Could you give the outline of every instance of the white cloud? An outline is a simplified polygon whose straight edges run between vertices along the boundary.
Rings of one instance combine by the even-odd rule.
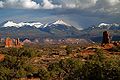
[[[38,3],[32,0],[5,0],[5,1],[0,1],[0,6],[2,8],[2,7],[5,7],[5,8],[20,8],[20,9],[54,9],[54,8],[61,8],[62,6],[61,5],[52,4],[52,2],[48,0],[43,0],[43,3],[40,4],[40,3]],[[4,4],[3,4],[4,3]],[[42,4],[42,5],[41,5]]]
[[[24,8],[28,8],[37,9],[41,6],[35,2],[31,0],[24,0],[24,4],[23,2],[22,5]]]
[[[68,4],[66,4],[65,7],[68,8],[78,8],[78,6],[76,4],[72,3]]]
[[[43,4],[42,2],[43,6],[41,6],[45,9],[50,9],[59,8],[63,7],[60,5],[56,5],[52,4],[49,0],[43,0]]]
[[[35,2],[31,0],[6,0],[4,3],[4,7],[9,8],[18,8],[31,9],[37,9],[41,6]]]
[[[76,8],[82,10],[80,9],[84,10],[82,9],[91,11],[96,12],[102,12],[106,13],[104,12],[112,14],[113,13],[119,13],[120,11],[120,0],[62,0],[62,4],[64,8]]]
[[[66,0],[62,1],[64,7],[69,8],[78,8],[83,9],[88,8],[94,6],[95,6],[95,5],[97,1],[98,0]]]
[[[97,6],[101,7],[105,7],[110,6],[108,7],[112,6],[112,7],[117,5],[120,4],[120,0],[61,0],[64,6],[64,7],[73,8],[79,8],[83,9]]]
[[[35,1],[36,0],[4,0],[0,1],[0,8],[16,8],[20,9],[18,8],[23,9],[47,9],[62,8],[68,8],[72,9],[70,8],[74,9],[77,8],[75,9],[80,9],[80,10],[82,9],[91,11],[95,12],[99,12],[97,11],[102,12],[117,13],[119,13],[120,11],[120,0],[39,0],[41,1],[37,0],[38,1],[36,2]],[[37,2],[38,2],[39,2],[38,4]],[[56,4],[57,3],[59,4]]]
[[[120,0],[107,0],[112,6],[116,5],[120,3]]]
[[[102,8],[107,9],[116,8],[120,7],[120,1],[118,0],[98,0],[96,4],[96,8],[101,9]],[[119,5],[119,6],[118,7],[118,5]]]
[[[96,13],[98,11],[102,12],[106,12],[111,14],[114,13],[119,13],[120,11],[120,0],[98,0],[94,9],[95,9]]]
[[[3,6],[4,2],[0,1],[0,8],[1,8],[5,7]]]
[[[105,7],[108,6],[114,6],[120,3],[120,0],[98,0],[97,3],[97,5]]]

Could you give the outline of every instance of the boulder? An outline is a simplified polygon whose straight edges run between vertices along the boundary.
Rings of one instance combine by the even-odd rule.
[[[5,58],[6,57],[2,54],[0,54],[0,62],[2,62]]]

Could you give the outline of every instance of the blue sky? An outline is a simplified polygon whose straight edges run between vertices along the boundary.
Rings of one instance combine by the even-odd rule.
[[[16,22],[21,22],[21,21],[25,22],[32,21],[38,21],[42,23],[53,22],[56,20],[61,19],[62,19],[66,22],[78,28],[84,28],[89,27],[93,25],[96,25],[102,22],[109,23],[120,23],[120,0],[0,0],[0,23],[1,23],[7,20],[12,20]]]

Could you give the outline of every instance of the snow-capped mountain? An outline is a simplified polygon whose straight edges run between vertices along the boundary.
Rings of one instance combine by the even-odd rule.
[[[54,26],[54,28],[56,24],[56,26],[61,25],[66,26],[70,26],[72,25],[68,24],[62,20],[58,20],[52,23],[49,23],[43,24],[39,22],[23,22],[17,23],[13,21],[7,21],[3,23],[5,24],[2,24],[2,27],[14,27],[18,28],[26,26],[32,26],[38,28],[45,28],[51,26],[55,25]]]
[[[106,26],[110,26],[112,24],[101,23],[97,26],[99,27]]]
[[[72,26],[68,24],[62,20],[58,20],[52,23],[49,23],[48,25],[48,23],[43,26],[44,27],[39,29],[42,31],[44,31],[49,33],[55,36],[75,36],[79,35],[79,30]]]
[[[44,37],[51,37],[55,38],[58,37],[56,38],[60,37],[58,38],[62,37],[61,38],[65,37],[63,38],[68,37],[75,37],[79,36],[79,30],[76,28],[68,24],[62,20],[59,20],[55,21],[51,23],[41,24],[43,23],[37,22],[23,22],[17,23],[13,21],[8,21],[4,22],[1,24],[0,25],[0,31],[2,35],[3,33],[5,37],[7,33],[11,34],[13,36],[18,35],[16,36],[22,37],[26,37],[24,38],[29,37],[33,38],[36,37],[38,38],[41,37],[39,38]]]
[[[120,30],[120,24],[112,23],[114,24],[101,23],[97,26],[93,26],[89,28],[92,29],[101,29],[114,30]]]
[[[37,28],[40,28],[43,24],[39,22],[23,22],[17,23],[12,21],[8,21],[1,27],[15,27],[19,28],[25,26],[33,26]]]
[[[43,38],[41,39],[46,38],[80,38],[78,37],[88,38],[94,40],[98,40],[101,35],[102,37],[102,31],[105,31],[106,30],[111,32],[112,34],[112,36],[117,36],[116,40],[117,39],[120,40],[119,38],[120,34],[120,24],[110,24],[102,23],[96,26],[93,26],[86,29],[81,30],[81,31],[74,27],[75,26],[70,25],[62,20],[57,20],[57,21],[50,23],[43,24],[39,22],[23,22],[17,23],[13,21],[8,21],[4,22],[1,24],[0,25],[0,33],[1,33],[3,37],[7,37],[6,36],[8,33],[13,36],[11,37],[27,38],[32,38],[30,39],[37,38]],[[96,38],[97,36],[97,39],[94,38]]]
[[[101,23],[97,26],[99,27],[108,26],[109,27],[114,26],[119,27],[120,25],[115,23],[111,24],[103,23]]]
[[[70,26],[72,25],[68,24],[62,20],[58,20],[53,23],[55,25],[59,24],[62,25]]]
[[[41,26],[40,28],[44,28],[42,29],[47,28],[51,28],[49,27],[53,28],[57,27],[60,26],[58,27],[63,26],[69,26],[70,28],[71,25],[67,23],[62,20],[58,20],[56,21],[55,21],[51,23],[47,23]]]

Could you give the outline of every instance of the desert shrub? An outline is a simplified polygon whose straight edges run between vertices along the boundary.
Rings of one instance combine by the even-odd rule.
[[[110,49],[109,50],[109,51],[116,52],[120,52],[120,46],[116,46]]]
[[[8,48],[4,50],[3,49],[2,53],[12,56],[16,56],[19,57],[19,55],[24,51],[20,49],[22,48]]]
[[[67,51],[67,54],[71,54],[73,49],[71,46],[67,46],[65,50]]]
[[[84,64],[86,65],[83,65],[82,72],[82,79],[85,80],[103,80],[103,75],[102,68],[102,64],[99,62],[93,61],[89,61]]]
[[[21,56],[34,57],[36,56],[36,53],[33,49],[29,48],[31,49],[27,48],[29,49],[23,49],[24,51],[21,55]]]
[[[13,71],[8,68],[0,65],[0,80],[8,80],[9,79],[10,80],[11,78],[12,72]]]
[[[22,47],[24,48],[8,48],[7,50],[3,50],[2,53],[7,54],[12,56],[23,57],[21,56],[28,57],[31,58],[29,57],[33,57],[37,56],[36,52],[37,53],[35,49],[30,48],[26,48]]]
[[[27,75],[27,73],[24,68],[20,68],[22,69],[17,70],[15,76],[15,78],[25,78]]]
[[[55,63],[51,63],[48,68],[49,73],[50,71],[50,76],[55,79],[56,77],[58,79],[63,78],[63,77],[65,73],[65,71],[61,68],[59,63],[57,62]]]
[[[103,62],[102,66],[103,64],[103,74],[104,72],[103,76],[104,74],[104,79],[107,80],[119,80],[120,78],[120,66],[119,59],[114,59],[114,60],[110,58],[111,59],[106,60],[108,61]]]
[[[119,75],[120,77],[120,67],[118,66],[115,67],[114,65],[110,65],[112,64],[108,62],[103,63],[105,62],[90,61],[89,61],[85,63],[85,66],[84,64],[81,70],[83,71],[81,71],[82,73],[81,77],[82,75],[81,79],[84,80],[119,80],[120,79]]]
[[[0,64],[1,67],[0,68],[1,69],[3,70],[0,70],[2,75],[3,74],[6,74],[1,76],[3,77],[7,77],[8,78],[3,80],[10,80],[15,77],[16,78],[25,77],[26,75],[26,71],[24,70],[25,60],[24,58],[15,56],[11,56],[7,54],[6,53],[4,61],[3,60]],[[3,67],[3,68],[2,69],[2,67]],[[6,72],[6,70],[7,70],[7,71]],[[8,73],[8,74],[7,75],[7,73]]]
[[[68,59],[66,60],[65,61],[63,69],[66,71],[66,74],[64,78],[66,79],[64,80],[80,80],[82,76],[82,67],[84,64],[85,63],[79,60],[69,59]]]
[[[101,49],[97,49],[95,50],[96,54],[92,55],[89,56],[89,58],[90,60],[101,61],[101,62],[105,60],[106,58],[104,51]]]
[[[39,77],[34,75],[38,74],[38,70],[40,69],[36,66],[34,66],[30,64],[25,66],[24,67],[24,68],[27,73],[27,77]]]
[[[43,67],[38,70],[38,74],[37,74],[40,79],[43,80],[49,80],[50,78],[50,74],[47,69],[48,68]]]
[[[81,59],[79,58],[73,58],[65,59],[47,64],[47,67],[43,67],[43,65],[36,64],[34,65],[29,62],[33,57],[39,56],[43,54],[46,55],[48,55],[48,52],[52,50],[53,49],[46,49],[43,51],[39,51],[38,49],[26,48],[9,48],[2,51],[1,52],[5,54],[5,58],[4,61],[0,62],[0,80],[10,80],[14,78],[24,78],[28,77],[28,78],[32,77],[36,77],[41,79],[42,80],[58,80],[56,79],[63,80],[61,79],[66,80],[119,80],[120,78],[120,56],[118,55],[111,55],[106,57],[106,53],[101,49],[97,49],[95,50],[96,54],[87,56],[89,58],[85,60],[87,61],[81,61]],[[66,52],[67,50],[69,55],[70,54],[72,53],[73,47],[68,46],[70,47],[66,48]],[[47,52],[47,54],[41,53],[43,52]],[[82,58],[81,55],[80,57]]]

